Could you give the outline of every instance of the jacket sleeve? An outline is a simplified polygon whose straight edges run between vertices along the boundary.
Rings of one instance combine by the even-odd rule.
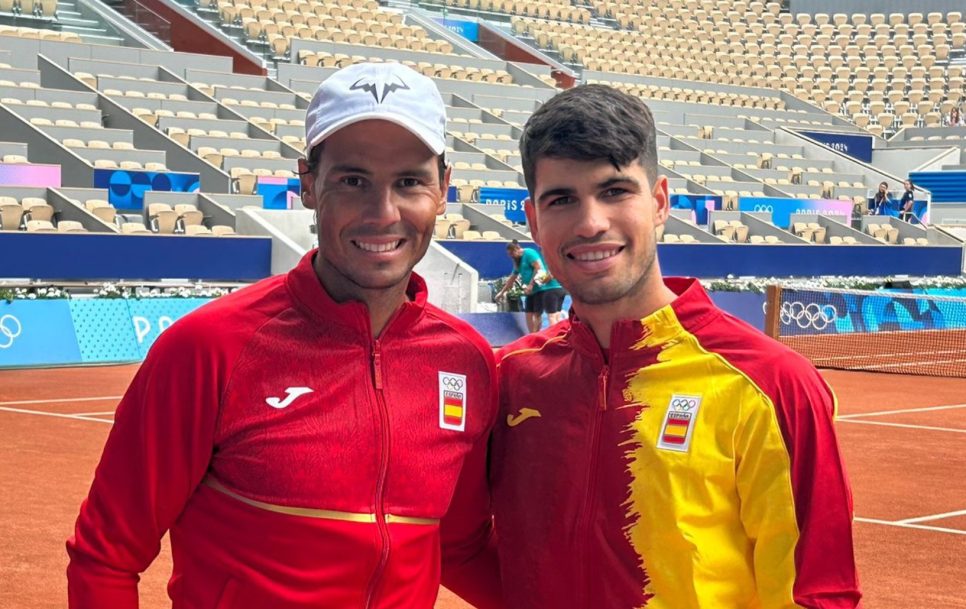
[[[490,392],[491,415],[485,431],[477,441],[464,463],[451,505],[441,524],[442,564],[442,584],[478,609],[499,609],[504,608],[492,519],[487,474],[488,444],[496,414],[497,402],[496,372],[490,355],[488,362],[491,381]]]
[[[833,428],[836,404],[831,390],[811,365],[803,364],[778,371],[779,379],[761,400],[765,404],[747,408],[736,434],[737,472],[742,522],[754,544],[755,573],[763,609],[800,607],[807,609],[855,609],[861,597],[854,557],[852,530],[853,509],[851,492]]]
[[[137,608],[139,574],[145,570],[159,553],[161,540],[206,472],[210,460],[220,395],[217,358],[207,355],[191,325],[179,321],[163,333],[156,342],[119,405],[87,499],[82,504],[73,535],[66,544],[70,559],[67,571],[69,607],[76,609],[111,607],[118,609]]]

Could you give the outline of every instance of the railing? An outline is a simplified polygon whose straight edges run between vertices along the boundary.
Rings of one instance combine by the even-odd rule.
[[[134,22],[143,27],[152,33],[158,38],[170,46],[171,42],[171,23],[149,8],[137,0],[124,0],[123,6],[125,14]]]

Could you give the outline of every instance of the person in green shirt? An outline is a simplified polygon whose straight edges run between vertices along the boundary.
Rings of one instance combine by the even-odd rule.
[[[523,285],[526,296],[524,307],[526,312],[528,331],[537,332],[541,327],[543,313],[547,314],[551,326],[562,319],[562,305],[566,294],[560,283],[550,275],[542,256],[538,250],[521,246],[517,240],[512,240],[507,246],[508,254],[513,261],[514,269],[504,286],[496,296],[497,301],[513,286],[518,278]]]

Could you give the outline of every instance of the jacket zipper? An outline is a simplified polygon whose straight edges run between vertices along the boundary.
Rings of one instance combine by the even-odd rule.
[[[388,562],[390,551],[390,540],[386,523],[384,507],[384,493],[389,463],[389,448],[390,440],[388,415],[383,392],[383,376],[381,364],[381,352],[379,339],[375,339],[372,345],[372,372],[378,410],[380,427],[382,436],[380,469],[378,474],[375,499],[376,519],[376,525],[380,534],[382,545],[380,560],[370,579],[365,604],[366,609],[370,609],[373,605],[382,574]]]
[[[608,388],[609,366],[604,364],[598,376],[598,404],[595,410],[593,423],[591,427],[591,447],[585,496],[580,525],[580,538],[579,542],[583,547],[581,553],[585,558],[582,562],[584,569],[579,581],[581,590],[579,607],[589,607],[589,581],[588,572],[590,568],[587,558],[590,546],[591,524],[596,503],[596,488],[598,473],[598,462],[600,439],[600,426],[602,415],[607,409],[607,394]]]

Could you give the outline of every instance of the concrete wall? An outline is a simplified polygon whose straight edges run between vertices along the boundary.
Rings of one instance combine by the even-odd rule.
[[[934,224],[941,224],[945,223],[952,224],[966,224],[966,204],[932,204],[930,212],[930,221]]]
[[[824,13],[831,15],[837,13],[860,13],[864,14],[881,13],[887,15],[891,13],[898,13],[907,14],[913,12],[925,14],[929,12],[941,12],[945,13],[965,10],[961,0],[919,0],[913,3],[905,0],[789,0],[790,11],[794,14],[801,13],[815,14]]]
[[[67,65],[68,58],[75,57],[116,61],[121,51],[126,61],[151,66],[165,66],[177,72],[188,68],[232,72],[232,60],[227,57],[186,53],[162,52],[145,49],[89,44],[14,38],[5,36],[0,38],[0,50],[11,51],[9,64],[27,68],[36,68],[36,57],[42,54],[61,65]]]
[[[958,160],[959,148],[949,148],[941,149],[933,148],[893,147],[878,149],[873,150],[872,165],[884,171],[900,176],[905,176],[914,171],[925,171],[940,170],[942,166]]]
[[[0,122],[3,126],[3,138],[27,143],[29,150],[29,158],[31,162],[61,165],[61,184],[71,186],[88,186],[92,183],[93,173],[92,167],[83,159],[62,146],[59,142],[22,119],[6,107],[0,107]]]

